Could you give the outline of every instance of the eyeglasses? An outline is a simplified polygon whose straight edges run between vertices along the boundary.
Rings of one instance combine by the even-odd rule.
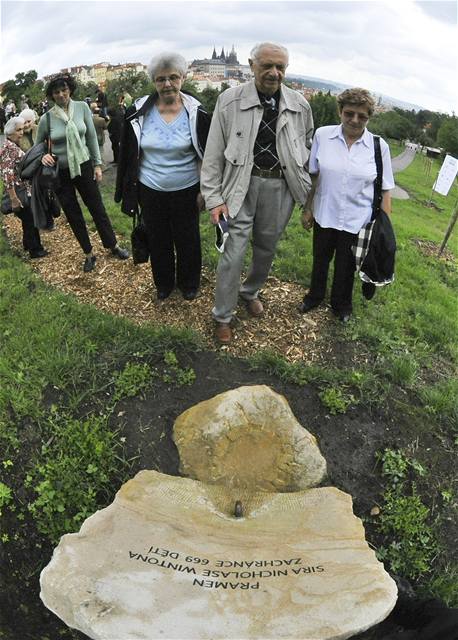
[[[362,122],[365,122],[369,120],[369,116],[368,115],[357,112],[350,110],[343,110],[342,113],[346,118],[353,119],[356,115],[358,120]]]
[[[155,83],[158,84],[165,84],[168,80],[172,85],[180,80],[181,80],[181,76],[180,76],[176,74],[173,74],[169,76],[160,76],[156,78],[155,79]]]

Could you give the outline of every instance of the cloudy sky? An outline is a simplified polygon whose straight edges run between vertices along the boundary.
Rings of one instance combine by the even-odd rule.
[[[455,1],[374,0],[348,1],[309,0],[288,2],[263,1],[159,2],[150,0],[129,2],[108,0],[42,2],[1,0],[1,49],[0,83],[12,78],[19,72],[35,69],[40,77],[68,66],[106,61],[112,63],[140,61],[144,63],[161,50],[178,50],[189,60],[210,56],[214,45],[219,53],[223,45],[227,51],[234,43],[240,62],[246,63],[252,44],[267,40],[283,43],[290,51],[289,72],[317,77],[355,86],[361,86],[425,108],[447,112],[457,111],[457,6]]]

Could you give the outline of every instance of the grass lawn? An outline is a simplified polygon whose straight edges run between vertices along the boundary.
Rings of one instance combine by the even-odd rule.
[[[13,593],[19,583],[32,592],[40,569],[48,562],[50,548],[64,532],[75,531],[89,514],[112,501],[115,490],[138,469],[138,455],[133,454],[118,426],[119,402],[141,402],[150,388],[174,394],[198,381],[205,386],[205,374],[189,367],[189,359],[202,357],[200,336],[168,327],[136,326],[122,318],[108,316],[42,283],[21,259],[11,253],[4,237],[0,237],[0,520],[1,558]],[[458,447],[457,309],[457,231],[450,238],[448,248],[455,259],[438,259],[431,247],[440,245],[458,196],[456,181],[448,197],[433,194],[434,207],[426,206],[440,162],[433,162],[428,175],[426,160],[418,155],[410,167],[395,177],[398,184],[409,192],[411,200],[394,200],[392,218],[398,242],[396,281],[368,303],[355,293],[354,320],[345,327],[333,327],[327,337],[330,346],[339,346],[339,357],[317,369],[306,362],[291,364],[276,353],[262,352],[248,363],[255,383],[263,371],[293,389],[311,388],[324,414],[338,425],[360,407],[375,419],[382,411],[386,423],[407,425],[402,448],[394,435],[383,439],[384,446],[370,462],[368,476],[379,477],[381,516],[365,519],[381,558],[395,571],[410,579],[425,593],[435,595],[458,607],[458,572],[456,556],[456,525],[458,509],[458,484],[453,465],[440,462],[456,455]],[[311,268],[311,235],[301,229],[297,208],[278,248],[272,273],[279,278],[308,286]],[[117,233],[128,244],[131,222],[112,200],[113,186],[108,182],[103,188],[105,201]],[[216,267],[213,229],[204,213],[201,219],[204,264]],[[32,539],[35,563],[26,576],[19,559],[29,554]],[[357,367],[348,359],[346,345],[362,355]],[[62,629],[58,637],[81,638]],[[36,628],[34,639],[41,637],[41,629]]]

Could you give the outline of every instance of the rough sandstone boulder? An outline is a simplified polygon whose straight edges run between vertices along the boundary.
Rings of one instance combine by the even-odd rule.
[[[298,423],[285,398],[263,385],[241,387],[218,395],[190,408],[178,417],[174,425],[173,436],[179,451],[181,472],[187,476],[207,483],[274,492],[287,492],[296,491],[318,485],[326,475],[326,462],[319,450],[315,437]]]

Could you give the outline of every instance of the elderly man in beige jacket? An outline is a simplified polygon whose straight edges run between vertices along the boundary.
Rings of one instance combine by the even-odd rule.
[[[295,202],[304,205],[311,187],[311,181],[306,169],[313,131],[313,120],[310,106],[302,95],[282,84],[288,62],[288,51],[280,45],[266,42],[255,46],[251,52],[249,62],[254,77],[253,81],[227,90],[218,98],[211,125],[201,172],[201,190],[214,225],[222,219],[227,219],[228,235],[218,266],[214,307],[212,313],[216,323],[215,336],[220,343],[227,344],[232,340],[231,322],[240,295],[251,316],[262,316],[263,305],[257,296],[269,273],[278,241],[290,218]],[[252,262],[246,278],[240,287],[240,277],[251,233],[253,252]]]

